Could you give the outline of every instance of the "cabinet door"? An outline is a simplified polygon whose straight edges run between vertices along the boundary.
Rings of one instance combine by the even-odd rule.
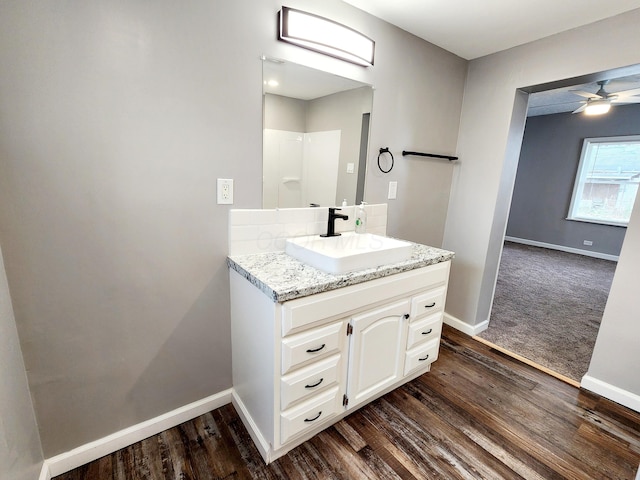
[[[407,331],[405,315],[409,314],[410,302],[406,299],[353,317],[351,323],[353,330],[351,338],[349,365],[348,392],[349,407],[359,404],[398,381],[402,377]]]

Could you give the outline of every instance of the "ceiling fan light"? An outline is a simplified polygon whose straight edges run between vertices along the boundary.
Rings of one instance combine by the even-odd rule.
[[[589,102],[586,107],[584,111],[585,115],[599,115],[607,113],[610,109],[611,105],[610,101],[606,99],[600,100],[594,100]]]

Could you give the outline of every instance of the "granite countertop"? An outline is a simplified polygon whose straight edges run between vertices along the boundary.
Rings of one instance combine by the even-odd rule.
[[[301,262],[283,252],[276,252],[229,256],[226,261],[229,267],[237,272],[258,288],[275,302],[282,302],[340,288],[447,261],[454,257],[454,253],[449,251],[414,243],[412,255],[409,260],[401,262],[339,275],[329,274]]]

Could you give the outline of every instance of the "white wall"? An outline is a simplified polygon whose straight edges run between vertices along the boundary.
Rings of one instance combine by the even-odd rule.
[[[375,204],[386,201],[387,181],[399,180],[399,199],[389,205],[389,234],[439,246],[444,228],[452,166],[447,163],[398,159],[403,148],[454,152],[467,62],[339,1],[291,0],[288,5],[328,16],[376,39],[376,66],[367,69],[276,41],[276,13],[282,5],[274,0],[196,1],[191,2],[124,0],[93,2],[73,0],[65,2],[1,2],[0,7],[0,172],[0,236],[15,315],[45,456],[50,457],[231,387],[229,296],[226,262],[228,206],[216,206],[215,178],[235,178],[235,208],[260,208],[262,193],[262,54],[294,61],[375,85],[369,165],[374,165],[378,147],[390,146],[398,163],[391,175],[370,172],[364,199]]]
[[[517,159],[523,124],[521,117],[527,95],[516,95],[516,89],[533,85],[640,63],[640,9],[626,14],[550,37],[470,62],[459,135],[458,150],[461,160],[455,171],[443,247],[457,252],[452,267],[446,309],[448,314],[471,327],[488,320],[515,173],[514,163]],[[637,366],[640,346],[627,344],[615,349],[615,355],[620,355],[619,362]],[[634,316],[634,298],[621,291],[619,280],[611,291],[613,298],[619,298],[627,317]],[[631,220],[623,249],[634,251],[640,248],[640,244],[630,244],[640,226],[640,222]],[[592,371],[602,373],[611,360],[599,355],[591,366]],[[623,315],[609,321],[610,328],[626,329],[628,320]],[[620,375],[625,378],[633,372],[626,369]],[[632,386],[617,376],[615,382]],[[513,111],[521,112],[512,118]]]
[[[25,371],[6,277],[1,248],[0,250],[0,479],[13,480],[32,480],[37,478],[43,462],[43,456]]]

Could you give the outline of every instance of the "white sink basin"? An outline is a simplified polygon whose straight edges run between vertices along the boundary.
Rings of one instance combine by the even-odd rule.
[[[412,252],[412,244],[408,242],[368,233],[360,234],[353,232],[345,232],[341,236],[324,238],[317,235],[291,238],[286,240],[285,252],[298,260],[328,273],[341,274],[380,266],[386,264],[398,263],[410,259]]]

